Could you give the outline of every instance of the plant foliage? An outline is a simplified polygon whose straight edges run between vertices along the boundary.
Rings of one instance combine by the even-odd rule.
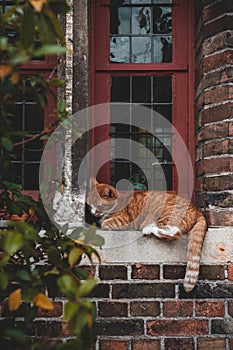
[[[26,62],[48,55],[55,54],[59,56],[67,51],[62,28],[57,16],[66,14],[69,8],[65,0],[14,0],[11,7],[5,8],[3,4],[0,13],[0,135],[0,161],[1,165],[0,180],[0,219],[9,220],[5,228],[0,227],[0,297],[1,307],[0,334],[1,341],[0,348],[5,349],[23,350],[52,349],[56,350],[69,349],[83,350],[88,349],[93,337],[92,327],[96,314],[95,306],[87,297],[96,285],[96,280],[89,277],[87,272],[79,264],[85,255],[91,262],[94,255],[99,260],[99,255],[93,247],[103,245],[103,239],[97,235],[94,228],[82,229],[76,230],[75,234],[78,240],[72,240],[64,233],[68,228],[57,229],[50,221],[45,211],[40,198],[36,201],[30,197],[22,194],[22,186],[12,181],[10,175],[11,161],[15,159],[15,149],[25,143],[35,139],[34,135],[21,130],[16,130],[12,123],[16,103],[22,99],[25,94],[30,94],[30,100],[35,101],[42,113],[47,101],[48,93],[54,97],[54,88],[59,88],[64,82],[52,75],[47,80],[42,76],[33,74],[25,76],[21,74],[21,69]],[[52,312],[54,305],[53,297],[59,295],[66,298],[64,309],[64,323],[61,334],[57,335],[63,342],[49,341],[45,336],[39,339],[30,337],[35,326],[35,320],[41,312]],[[57,108],[54,112],[57,117],[57,122],[46,129],[36,137],[46,139],[58,124],[68,116],[65,100],[60,99],[57,104]],[[68,336],[71,340],[63,341]]]

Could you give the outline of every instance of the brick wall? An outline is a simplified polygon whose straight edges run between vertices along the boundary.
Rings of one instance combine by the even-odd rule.
[[[233,2],[229,0],[212,1],[210,0],[195,1],[195,22],[196,64],[195,109],[196,131],[196,201],[198,206],[206,209],[206,213],[211,226],[222,226],[233,225],[233,195],[231,191],[233,187],[233,157],[232,159],[233,133],[232,104],[233,96]]]
[[[110,265],[105,264],[87,267],[93,277],[94,274],[100,281],[90,296],[96,303],[98,310],[98,317],[95,327],[98,337],[97,343],[93,349],[100,350],[205,350],[206,348],[220,350],[233,350],[233,282],[233,265],[229,264],[215,265],[201,265],[199,282],[197,288],[192,293],[185,293],[182,286],[185,269],[185,265],[151,264],[118,264]],[[62,305],[65,299],[56,297],[55,310],[40,313],[30,334],[38,336],[50,336],[54,338],[68,335],[62,322]]]

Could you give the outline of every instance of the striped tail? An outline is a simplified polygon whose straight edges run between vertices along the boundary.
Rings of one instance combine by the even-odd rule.
[[[203,244],[205,236],[207,229],[207,224],[204,216],[200,211],[197,217],[196,222],[192,229],[190,231],[188,244],[187,255],[187,264],[185,277],[184,282],[184,288],[186,292],[191,292],[195,285],[198,279],[202,249]]]

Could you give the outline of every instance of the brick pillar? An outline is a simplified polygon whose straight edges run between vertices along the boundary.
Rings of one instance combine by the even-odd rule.
[[[217,1],[211,0],[200,0],[195,2],[195,35],[196,57],[195,86],[195,110],[196,132],[196,204],[205,210],[210,226],[229,226],[233,225],[233,195],[232,191],[233,183],[233,160],[232,156],[233,134],[233,121],[232,112],[233,88],[233,0],[227,0]]]

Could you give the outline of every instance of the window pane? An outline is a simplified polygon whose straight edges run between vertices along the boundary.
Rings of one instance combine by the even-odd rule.
[[[172,62],[172,51],[171,36],[162,36],[158,35],[153,38],[153,54],[154,56],[153,61],[157,63],[167,63]]]
[[[153,33],[158,34],[163,33],[161,34],[169,33],[169,35],[172,31],[172,16],[171,7],[156,6],[154,7],[153,8]]]
[[[146,103],[146,102],[150,103],[151,101],[151,78],[149,77],[141,77],[135,76],[133,77],[132,78],[132,102],[142,103]]]
[[[171,81],[171,77],[167,76],[164,76],[160,77],[154,77],[153,80],[153,87],[154,97],[153,95],[154,102],[161,103],[171,103],[172,101],[172,94]]]
[[[130,102],[130,78],[128,77],[112,77],[111,95],[112,97],[111,101],[114,102]]]
[[[114,63],[129,63],[130,61],[130,42],[128,37],[117,37],[113,36],[115,37],[111,37],[110,46],[110,61]]]
[[[39,163],[35,163],[37,164],[25,164],[25,168],[24,173],[25,182],[24,189],[27,190],[37,190],[39,187]]]
[[[111,25],[110,29],[110,33],[113,34],[129,34],[130,32],[130,8],[126,8],[118,7],[117,5],[111,7],[110,18],[110,25]]]
[[[132,62],[135,63],[149,63],[152,61],[151,56],[151,39],[147,37],[133,37],[132,40]]]
[[[151,33],[151,9],[148,7],[135,7],[137,8],[132,8],[132,34],[147,34]]]
[[[25,103],[25,130],[30,131],[39,131],[43,130],[43,121],[42,114],[37,105],[38,104],[33,103],[29,104],[30,103]]]

